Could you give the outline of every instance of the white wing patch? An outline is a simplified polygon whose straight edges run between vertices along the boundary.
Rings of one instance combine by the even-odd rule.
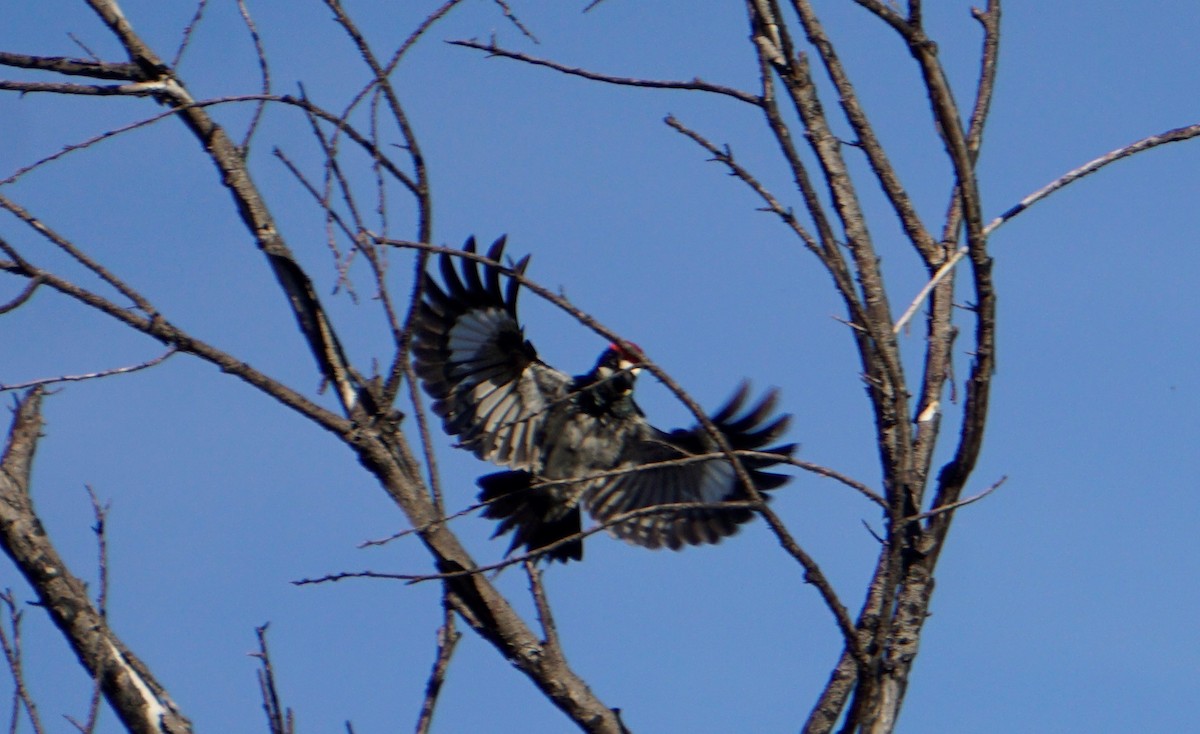
[[[716,503],[726,500],[733,492],[736,480],[736,473],[732,463],[726,460],[714,460],[701,463],[702,476],[696,488],[699,501],[707,503]]]
[[[492,340],[506,325],[514,323],[512,317],[502,308],[492,308],[471,310],[462,315],[448,332],[449,363],[467,363],[481,360],[485,350],[492,346]]]

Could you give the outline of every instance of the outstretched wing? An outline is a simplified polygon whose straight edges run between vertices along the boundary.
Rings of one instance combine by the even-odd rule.
[[[445,431],[459,439],[461,446],[474,452],[479,458],[516,469],[539,470],[542,459],[540,449],[548,409],[567,395],[571,378],[539,361],[535,348],[525,339],[516,312],[519,282],[484,264],[482,277],[479,262],[461,257],[461,278],[450,255],[444,253],[439,260],[443,286],[427,272],[424,277],[424,297],[414,321],[414,366],[426,392],[433,398],[433,411],[442,418]],[[506,240],[501,237],[487,250],[488,260],[500,261]],[[528,255],[511,267],[513,272],[523,273],[529,261]],[[475,239],[469,239],[464,249],[468,253],[476,253]]]
[[[619,474],[590,491],[586,499],[588,510],[595,519],[603,523],[623,513],[680,503],[697,503],[705,506],[652,512],[612,524],[609,531],[626,541],[650,548],[668,547],[677,550],[685,544],[715,543],[737,531],[739,525],[752,519],[754,513],[746,507],[721,507],[721,503],[750,499],[728,458],[715,458],[672,465],[637,469],[646,465],[717,452],[713,438],[701,427],[665,433],[646,424],[639,438],[628,443],[622,455],[621,469],[635,469],[629,473]],[[759,403],[738,416],[749,392],[744,382],[729,402],[710,418],[735,450],[750,450],[791,457],[796,447],[792,444],[763,449],[786,430],[791,416],[785,415],[769,420],[778,400],[776,390],[769,391]],[[781,458],[742,457],[742,462],[759,492],[778,488],[791,477],[762,470],[783,462]]]

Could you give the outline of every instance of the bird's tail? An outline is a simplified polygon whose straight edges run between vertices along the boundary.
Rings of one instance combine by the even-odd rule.
[[[554,496],[550,490],[533,486],[533,475],[524,471],[507,471],[482,476],[476,481],[481,488],[479,499],[487,504],[483,511],[483,516],[501,521],[493,537],[510,532],[514,533],[509,553],[522,546],[530,552],[535,552],[580,532],[581,528],[580,510],[577,505],[565,509],[562,501]],[[557,545],[545,553],[546,558],[563,562],[582,559],[583,551],[581,538]]]

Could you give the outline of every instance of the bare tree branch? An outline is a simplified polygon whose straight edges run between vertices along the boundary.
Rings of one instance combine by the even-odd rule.
[[[1169,143],[1185,141],[1200,136],[1200,124],[1193,124],[1150,136],[1101,156],[1067,173],[1025,197],[1018,203],[990,222],[983,230],[984,235],[990,235],[998,228],[1046,197],[1072,183],[1091,174],[1108,165],[1143,151]],[[894,332],[899,333],[920,307],[933,289],[968,253],[967,247],[963,246],[954,251],[953,255],[940,267],[918,293],[894,327]]]
[[[782,455],[762,452],[738,450],[734,453],[741,458],[763,458],[780,463],[786,463],[812,473],[836,480],[858,492],[885,510],[887,506],[886,500],[867,485],[824,466]],[[540,487],[574,484],[591,480],[635,473],[654,468],[692,464],[723,457],[723,453],[708,453],[621,469],[590,473],[584,476],[569,479],[538,482]],[[491,504],[496,500],[489,500],[472,504],[454,513],[441,517],[429,526],[413,527],[398,531],[386,537],[364,541],[357,546],[361,548],[380,546],[417,533],[435,524],[447,523],[475,512]],[[661,510],[663,506],[656,506],[650,514]],[[570,540],[580,539],[586,536],[572,536]],[[756,503],[749,503],[748,507],[757,507]],[[609,522],[604,527],[613,524]]]
[[[283,707],[278,691],[275,674],[267,645],[266,636],[269,622],[255,628],[259,651],[250,655],[259,660],[260,668],[256,671],[262,699],[262,705],[266,715],[270,734],[295,734],[295,723],[292,709]]]
[[[261,76],[261,93],[264,99],[257,104],[242,141],[239,147],[244,157],[248,154],[251,140],[260,123],[267,103],[266,98],[270,93],[271,87],[271,79],[269,66],[264,47],[256,26],[251,16],[245,0],[236,0],[240,16],[252,40]]]
[[[113,63],[63,57],[45,57],[0,51],[0,66],[46,71],[75,76],[85,76],[90,78],[129,81],[144,81],[146,78],[141,68],[132,63]]]
[[[498,46],[494,42],[483,43],[473,40],[456,40],[447,42],[453,45],[483,51],[492,56],[512,59],[533,65],[548,68],[569,75],[615,85],[659,89],[671,89],[701,91],[730,97],[755,106],[759,106],[763,103],[760,98],[741,90],[713,83],[697,78],[687,81],[644,79],[601,74],[581,68],[568,66],[552,61],[505,49]]]
[[[1149,136],[1097,158],[1069,172],[1038,190],[1025,197],[1017,204],[989,223],[985,229],[985,233],[989,234],[1034,204],[1066,186],[1097,171],[1110,164],[1144,151],[1163,145],[1192,139],[1200,135],[1200,124],[1193,124]]]
[[[123,96],[148,97],[157,95],[164,91],[163,87],[154,82],[140,82],[116,85],[95,85],[49,82],[24,82],[8,80],[0,80],[0,91],[14,91],[22,93],[48,93],[87,96]]]
[[[862,326],[870,341],[858,341],[864,372],[873,388],[872,400],[885,466],[885,492],[893,503],[908,493],[908,447],[910,443],[907,402],[907,390],[895,337],[891,332],[890,308],[878,261],[858,196],[841,151],[841,142],[833,133],[820,101],[805,57],[788,58],[770,55],[761,42],[757,47],[762,65],[770,64],[781,78],[786,92],[805,127],[807,140],[818,161],[833,200],[833,207],[844,229],[863,303]],[[774,14],[766,5],[751,4],[751,23],[759,40],[773,35],[780,36],[780,44],[786,39]],[[896,516],[903,514],[897,507]]]
[[[90,373],[43,378],[10,385],[0,384],[0,392],[25,389],[33,387],[63,382],[81,381],[106,377],[118,374],[127,374],[155,366],[163,362],[179,350],[172,347],[156,358],[137,364]]]
[[[431,669],[419,714],[415,734],[428,734],[432,724],[434,711],[448,670],[450,661],[456,646],[463,635],[456,630],[454,613],[447,600],[443,598],[443,621],[437,632],[437,649],[434,664]]]
[[[1003,476],[989,487],[976,495],[942,506],[938,506],[928,511],[920,513],[909,519],[916,520],[925,519],[948,512],[950,512],[983,499],[1001,487],[1007,480],[1008,476]]]
[[[113,318],[179,351],[190,353],[245,381],[287,406],[294,409],[319,425],[339,435],[347,433],[351,428],[350,422],[315,404],[306,397],[232,356],[182,331],[160,315],[153,317],[142,316],[58,276],[38,268],[27,262],[4,240],[0,238],[0,249],[18,261],[10,265],[0,262],[0,269],[29,278],[41,278],[48,287]]]
[[[102,504],[91,486],[87,484],[86,489],[91,503],[96,524],[92,527],[97,539],[98,588],[96,598],[97,611],[104,620],[108,620],[109,571],[107,531],[107,519],[110,508],[108,504]],[[90,734],[95,731],[99,718],[102,693],[101,681],[97,678],[93,682],[93,690],[89,704],[87,718],[80,730],[85,734]]]
[[[0,643],[6,662],[14,683],[14,698],[9,731],[15,733],[18,729],[22,707],[35,733],[41,734],[45,731],[41,722],[36,703],[27,686],[24,675],[21,630],[22,614],[11,589],[6,589],[0,596],[7,614],[7,631],[4,624],[0,624]]]
[[[0,208],[8,211],[33,230],[52,243],[116,290],[136,306],[143,314],[150,315],[157,313],[157,309],[143,296],[122,280],[67,239],[49,227],[27,210],[7,197],[0,195]]]
[[[555,549],[607,530],[611,526],[636,518],[682,510],[704,509],[718,506],[729,509],[742,508],[760,510],[763,504],[752,501],[730,501],[716,504],[701,502],[667,503],[616,514],[607,520],[526,553],[508,555],[505,559],[491,564],[434,573],[400,573],[368,571],[354,572],[338,572],[316,577],[299,579],[291,583],[300,586],[326,583],[355,578],[373,578],[405,581],[413,584],[434,581],[441,581],[485,574],[530,562],[536,561]]]
[[[544,552],[640,516],[709,506],[702,502],[657,506],[616,516],[545,548],[479,566],[453,535],[451,521],[484,505],[446,515],[426,407],[410,358],[413,319],[422,301],[422,276],[431,253],[448,253],[492,266],[611,342],[626,344],[621,337],[556,293],[482,256],[434,246],[431,179],[422,147],[392,79],[402,57],[462,0],[441,1],[389,55],[378,53],[339,0],[323,0],[369,71],[339,115],[301,97],[271,94],[268,58],[243,0],[236,0],[259,64],[260,94],[196,101],[177,70],[208,5],[200,0],[171,63],[165,63],[134,29],[115,0],[87,0],[129,58],[121,62],[87,59],[0,53],[0,66],[80,77],[86,82],[0,79],[0,90],[86,96],[148,97],[167,110],[52,153],[10,174],[1,187],[63,156],[170,117],[179,117],[205,151],[277,282],[322,377],[335,388],[341,409],[332,411],[174,325],[131,285],[10,199],[0,195],[0,206],[105,283],[91,290],[42,266],[19,245],[0,239],[0,270],[24,279],[23,288],[0,312],[17,310],[38,291],[64,295],[168,346],[166,354],[143,365],[21,383],[0,391],[135,371],[184,351],[217,366],[324,428],[351,449],[405,515],[409,528],[391,538],[414,535],[430,552],[431,568],[408,574],[340,573],[296,584],[364,577],[442,583],[443,618],[416,728],[428,732],[463,621],[524,674],[584,732],[624,732],[618,711],[601,701],[568,664],[536,562]],[[845,644],[803,729],[808,734],[889,734],[896,725],[933,593],[935,570],[956,510],[986,497],[1005,481],[962,499],[983,445],[995,361],[996,303],[987,239],[998,227],[1061,188],[1133,153],[1200,135],[1200,124],[1169,130],[1098,158],[1038,190],[987,224],[975,172],[999,66],[1000,0],[972,13],[983,29],[972,107],[959,109],[919,1],[855,0],[872,18],[891,28],[918,66],[932,124],[952,169],[944,220],[936,229],[921,219],[869,118],[835,44],[810,0],[746,0],[751,57],[761,85],[754,93],[701,80],[657,80],[604,74],[471,39],[452,44],[603,84],[641,88],[709,92],[756,106],[795,184],[792,193],[763,183],[771,178],[672,116],[665,121],[745,185],[824,267],[844,305],[872,412],[881,473],[868,484],[813,462],[770,457],[852,488],[885,512],[877,559],[856,618],[849,611],[818,565],[752,484],[745,463],[772,455],[734,450],[692,398],[652,361],[641,365],[679,397],[720,450],[663,464],[728,459],[751,500],[721,505],[757,511],[830,610]],[[278,155],[323,212],[338,281],[358,302],[350,267],[363,259],[391,337],[378,363],[356,370],[318,296],[318,287],[290,250],[249,173],[248,149],[268,104],[302,110],[322,158],[318,175]],[[178,716],[177,732],[188,726],[107,627],[104,514],[93,494],[101,559],[101,591],[94,605],[96,643],[77,654],[110,699],[115,677],[157,707],[151,714]],[[866,217],[864,180],[879,187],[929,280],[898,318]],[[0,524],[4,532],[32,527],[27,473],[37,435],[40,388],[21,395],[0,476]],[[523,620],[485,574],[520,564],[528,576],[536,623]],[[291,734],[295,721],[281,705],[267,653],[264,625],[259,631],[263,700],[272,734]],[[943,438],[943,403],[957,400],[954,354],[963,347],[973,357],[957,431]],[[389,285],[391,247],[412,248],[415,280],[405,312]],[[255,108],[240,145],[214,119],[216,105],[249,103]],[[968,311],[954,309],[957,263],[967,260],[974,304]],[[421,446],[417,452],[392,406],[406,388]],[[826,111],[809,64],[816,57],[839,100]],[[899,338],[928,303],[921,343]],[[351,167],[355,147],[368,155],[372,180],[360,179]],[[412,205],[413,241],[392,236]],[[505,0],[493,0],[505,17],[536,43]],[[923,350],[921,383],[908,383],[905,372]],[[559,481],[568,484],[648,468],[638,467]],[[18,686],[14,714],[34,711]],[[847,142],[835,134],[844,116],[856,139]],[[0,639],[12,669],[20,646]],[[81,732],[96,727],[96,698],[86,726],[71,721]],[[854,167],[854,149],[862,151],[867,168]],[[934,478],[933,458],[950,456]],[[19,614],[9,597],[13,633]],[[394,192],[412,200],[397,208]]]
[[[30,300],[42,282],[40,279],[35,278],[29,280],[20,293],[8,302],[0,305],[0,315],[13,311],[23,305]]]
[[[825,252],[812,234],[801,225],[790,208],[785,208],[776,197],[748,170],[735,161],[732,151],[728,146],[720,148],[695,131],[685,125],[671,114],[663,120],[667,125],[681,134],[697,143],[712,155],[712,161],[720,163],[729,168],[730,173],[742,181],[762,199],[765,205],[764,210],[776,214],[819,259],[825,260]]]
[[[39,602],[63,635],[85,669],[100,682],[106,700],[128,730],[137,734],[181,734],[191,731],[191,725],[150,671],[115,635],[90,599],[85,584],[71,573],[44,531],[34,510],[30,493],[30,477],[34,454],[42,424],[40,411],[43,391],[34,387],[18,400],[0,467],[0,545],[38,595]]]
[[[922,222],[859,101],[853,85],[821,23],[808,0],[792,0],[791,4],[809,41],[816,49],[830,78],[838,92],[838,98],[847,119],[858,137],[858,141],[909,239],[927,260],[933,257],[937,246]]]
[[[180,43],[172,60],[171,66],[176,69],[180,64],[186,51],[190,44],[196,29],[203,18],[206,9],[208,5],[208,0],[199,0],[196,4],[196,10],[192,17],[182,31]]]
[[[305,405],[303,412],[339,433],[416,526],[431,522],[439,514],[420,483],[418,465],[393,425],[373,420],[374,411],[360,406],[359,381],[350,368],[309,282],[279,235],[265,204],[250,178],[243,157],[224,132],[190,96],[183,85],[134,31],[112,0],[89,0],[89,4],[117,37],[137,65],[156,71],[155,97],[178,108],[179,116],[204,146],[232,195],[244,222],[268,260],[323,371],[336,387],[350,422]],[[539,643],[501,595],[484,579],[473,577],[447,581],[448,602],[476,632],[497,646],[502,653],[537,684],[549,699],[588,732],[619,732],[621,728],[614,712],[599,701],[582,680],[568,668],[544,666]],[[151,319],[127,312],[101,297],[32,265],[5,243],[0,248],[14,260],[6,269],[28,278],[43,274],[48,285],[155,337],[178,345],[182,351],[204,354],[279,396],[282,386],[172,328],[159,318]],[[420,535],[442,572],[475,567],[475,563],[447,529],[434,525]],[[293,408],[308,402],[292,399]]]

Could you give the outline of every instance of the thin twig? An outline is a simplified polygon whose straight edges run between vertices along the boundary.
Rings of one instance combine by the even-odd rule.
[[[74,382],[101,378],[119,374],[126,374],[142,370],[158,365],[179,351],[176,347],[171,346],[161,355],[150,360],[138,364],[114,368],[96,372],[36,379],[24,382],[7,385],[0,383],[0,392],[14,390],[18,390],[43,385],[53,384],[61,382]]]
[[[185,52],[191,41],[196,28],[202,19],[208,4],[208,0],[199,0],[195,13],[183,30],[180,43],[171,64],[172,68],[178,68]]]
[[[484,51],[490,55],[516,60],[533,65],[548,68],[569,75],[610,84],[644,88],[701,91],[730,97],[755,106],[761,106],[762,98],[738,89],[705,81],[697,77],[689,81],[677,80],[660,80],[617,76],[597,73],[583,68],[566,66],[557,62],[506,49],[498,46],[493,42],[483,43],[473,40],[456,40],[447,42],[453,45]]]
[[[530,592],[535,604],[539,623],[542,629],[545,654],[561,659],[563,655],[561,644],[551,607],[542,582],[542,574],[536,567],[533,561],[527,560],[522,564],[530,584]]]
[[[389,229],[389,214],[387,190],[387,180],[380,165],[373,161],[371,166],[376,192],[376,212],[379,217],[379,226],[380,232],[387,233]],[[369,116],[370,124],[369,131],[370,139],[378,146],[381,134],[379,127],[380,119],[380,94],[373,94]]]
[[[564,479],[539,481],[536,487],[545,488],[589,483],[595,480],[637,473],[649,470],[691,464],[725,458],[725,453],[713,452],[610,470],[593,472],[581,476]],[[738,450],[733,453],[741,458],[761,458],[780,463],[787,463],[817,474],[838,480],[855,489],[878,504],[885,505],[880,495],[858,481],[822,466],[805,462],[780,454],[742,450]],[[357,546],[361,548],[381,546],[407,536],[423,532],[431,528],[473,513],[501,499],[497,498],[472,504],[450,515],[443,516],[423,526],[408,528],[394,533],[386,537],[364,541]]]
[[[686,510],[719,508],[761,510],[763,506],[761,502],[747,501],[731,501],[716,503],[694,502],[671,503],[652,506],[614,515],[604,522],[585,529],[529,552],[510,556],[499,562],[466,569],[437,573],[398,573],[369,571],[353,572],[338,572],[318,577],[301,579],[291,582],[298,586],[333,582],[354,578],[373,578],[405,581],[413,584],[479,575],[503,569],[529,561],[535,561],[556,548],[585,539],[622,522],[640,517]]]
[[[103,266],[68,239],[49,227],[30,212],[5,196],[0,195],[0,208],[8,211],[32,229],[111,286],[128,299],[145,315],[152,316],[157,313],[157,309],[141,294]]]
[[[406,359],[403,361],[405,378],[409,386],[409,398],[412,402],[425,465],[427,478],[435,508],[440,518],[445,515],[445,503],[437,460],[433,445],[433,440],[419,385],[419,380],[411,361]],[[407,323],[411,325],[411,318]]]
[[[447,599],[443,598],[443,621],[437,632],[437,650],[434,664],[428,678],[416,728],[416,734],[427,734],[432,724],[433,714],[446,676],[450,661],[456,646],[463,634],[456,630],[454,612]]]
[[[393,118],[402,135],[415,172],[413,192],[417,199],[418,215],[417,238],[423,241],[431,240],[432,233],[432,209],[427,171],[421,147],[405,110],[389,79],[390,69],[381,65],[358,27],[346,13],[337,0],[325,0],[327,6],[334,12],[335,20],[347,34],[357,47],[360,56],[370,69],[392,112]]]
[[[438,21],[444,17],[456,6],[460,4],[465,0],[447,0],[444,4],[429,14],[400,45],[389,61],[383,68],[385,78],[389,76],[396,68],[403,57],[428,30]],[[346,120],[353,111],[372,90],[377,90],[378,84],[378,78],[372,78],[362,89],[358,91],[347,105],[341,117]]]
[[[9,185],[24,175],[69,153],[87,148],[97,143],[135,129],[146,126],[176,114],[176,110],[168,110],[147,118],[133,122],[91,137],[79,143],[65,145],[59,150],[32,163],[15,170],[11,175],[0,181],[0,186]]]
[[[195,100],[179,104],[171,109],[96,136],[81,143],[65,146],[62,150],[18,170],[7,178],[0,181],[0,186],[12,183],[16,178],[39,166],[72,152],[131,130],[156,122],[165,118],[183,114],[190,110],[230,104],[253,103],[264,101],[296,107],[335,126],[368,154],[374,161],[411,191],[417,192],[417,183],[405,173],[368,137],[337,115],[314,104],[306,99],[289,95],[272,95],[250,94],[246,95],[233,95],[203,100]],[[159,92],[149,90],[143,85],[134,92],[112,92],[140,96]]]
[[[915,26],[910,25],[907,20],[889,5],[880,0],[854,0],[858,4],[869,10],[890,25],[906,39],[911,35]]]
[[[262,40],[247,6],[245,0],[236,0],[237,7],[244,24],[251,37],[260,72],[261,82],[261,93],[265,98],[270,94],[271,86],[270,70]],[[265,99],[257,104],[242,141],[239,147],[243,156],[248,155],[251,140],[261,121],[267,103]]]
[[[932,291],[954,268],[968,252],[966,246],[962,246],[955,251],[953,255],[944,262],[926,284],[921,289],[904,312],[897,320],[892,328],[892,332],[897,335],[901,333],[907,324],[919,309]]]
[[[14,696],[20,701],[35,732],[41,734],[44,730],[42,726],[35,701],[28,688],[25,680],[22,661],[21,628],[22,614],[11,589],[6,589],[0,596],[2,602],[7,611],[7,623],[12,633],[6,631],[5,626],[0,623],[0,644],[14,682],[15,690]],[[15,732],[19,721],[18,709],[14,708],[10,730]]]
[[[775,214],[797,235],[809,250],[824,261],[824,253],[813,236],[799,222],[791,209],[783,206],[776,197],[745,168],[736,162],[731,149],[727,146],[720,148],[695,131],[685,125],[672,115],[668,115],[663,121],[670,127],[699,145],[712,155],[712,160],[726,166],[732,175],[742,181],[762,199],[766,206],[766,210]]]
[[[10,312],[18,308],[31,299],[34,293],[42,282],[40,279],[35,278],[30,280],[18,295],[8,302],[0,305],[0,315]]]
[[[1006,474],[986,489],[979,493],[970,497],[945,505],[939,506],[927,511],[906,518],[906,521],[914,521],[928,518],[948,512],[950,512],[983,499],[1001,487],[1008,479]]]
[[[98,55],[73,32],[68,32],[67,35],[71,40],[74,43],[89,56],[89,58],[97,63],[101,63]]]
[[[343,220],[341,216],[329,203],[327,198],[300,170],[290,157],[279,148],[274,148],[272,153],[287,169],[313,199],[316,204],[325,212],[327,221],[336,224],[345,236],[352,242],[355,238],[355,228]],[[340,260],[342,256],[341,252],[335,247],[332,249],[335,261]]]
[[[294,734],[294,721],[292,708],[283,708],[279,695],[274,672],[266,640],[266,633],[269,626],[269,622],[255,628],[255,631],[259,645],[259,652],[249,654],[258,659],[261,667],[257,672],[263,708],[266,714],[271,734]]]
[[[518,30],[523,35],[535,44],[541,44],[538,39],[521,21],[512,10],[508,3],[503,0],[492,0],[500,9],[502,13]]]
[[[40,276],[48,287],[113,318],[174,348],[194,355],[239,378],[335,434],[344,436],[352,430],[353,423],[314,403],[305,396],[227,353],[191,336],[160,315],[154,318],[137,314],[74,283],[44,270],[38,269],[26,262],[18,260],[13,266],[3,268],[8,272],[32,278]],[[7,242],[0,238],[0,250],[19,257]]]
[[[85,485],[92,507],[96,524],[92,527],[97,539],[98,574],[97,611],[100,617],[107,621],[107,602],[109,591],[109,572],[107,534],[107,517],[110,509],[109,505],[101,503],[98,496],[90,485]],[[82,729],[85,734],[91,734],[97,726],[102,692],[100,677],[94,677],[92,695],[90,700],[86,722]]]
[[[429,14],[413,31],[398,48],[385,67],[385,71],[388,75],[394,70],[408,50],[427,32],[432,25],[444,17],[453,8],[465,0],[447,0],[444,4]]]

